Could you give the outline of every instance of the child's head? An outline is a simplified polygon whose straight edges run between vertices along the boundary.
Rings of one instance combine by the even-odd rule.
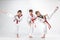
[[[22,11],[20,10],[18,10],[17,13],[17,15],[22,15]]]
[[[40,16],[42,14],[38,11],[37,11],[34,13],[38,16]]]
[[[31,10],[30,8],[29,13],[32,14],[33,12],[32,8]]]

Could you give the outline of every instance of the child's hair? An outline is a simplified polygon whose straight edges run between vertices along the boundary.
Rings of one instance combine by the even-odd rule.
[[[32,8],[31,10],[30,8],[29,12],[33,12]]]
[[[41,15],[37,17],[43,18],[43,15],[39,14]],[[36,14],[40,12],[38,11],[36,11],[35,14],[38,15]]]
[[[39,13],[39,11],[36,11],[35,14]]]
[[[22,14],[22,11],[20,10],[18,10],[17,13],[21,12]]]

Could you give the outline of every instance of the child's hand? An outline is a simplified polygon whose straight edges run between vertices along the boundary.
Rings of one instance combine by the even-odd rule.
[[[29,21],[29,25],[31,26],[31,21]]]
[[[51,27],[51,26],[48,27],[50,31]]]
[[[29,25],[31,22],[32,21],[29,21]]]
[[[15,20],[12,21],[15,22]]]
[[[48,16],[48,14],[47,14],[43,16]]]
[[[20,23],[20,20],[19,21]]]

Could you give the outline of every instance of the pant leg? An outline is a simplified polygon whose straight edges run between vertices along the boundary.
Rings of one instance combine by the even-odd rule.
[[[33,35],[34,30],[34,26],[36,25],[32,24],[31,25],[29,32],[29,35]]]
[[[43,34],[46,34],[47,32],[47,25],[45,24],[44,23]]]
[[[17,32],[18,35],[19,33],[19,24],[16,24]]]

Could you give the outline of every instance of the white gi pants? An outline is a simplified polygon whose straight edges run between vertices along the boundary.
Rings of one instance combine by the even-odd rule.
[[[43,30],[43,34],[46,34],[47,32],[47,26],[44,22],[43,24],[44,25]]]
[[[36,25],[39,29],[37,30],[42,34],[46,34],[47,32],[47,25],[44,23],[40,21],[36,21]]]
[[[16,24],[16,34],[19,34],[19,24]]]
[[[33,34],[35,27],[35,23],[31,23],[29,31],[29,35],[33,35]]]

